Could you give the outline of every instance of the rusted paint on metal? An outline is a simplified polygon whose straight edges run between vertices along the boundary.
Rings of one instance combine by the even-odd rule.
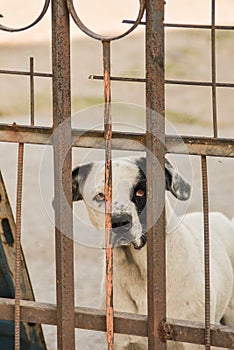
[[[166,349],[166,342],[161,340],[160,328],[160,324],[166,317],[166,272],[165,249],[165,232],[164,189],[165,178],[164,177],[164,160],[165,153],[164,98],[164,29],[163,25],[164,15],[164,0],[148,0],[146,3],[146,96],[147,118],[146,149],[147,147],[147,225],[148,229],[147,236],[147,259],[148,281],[148,349],[153,350],[157,349],[162,350]],[[163,207],[155,224],[154,220],[155,214],[158,210],[159,204]],[[155,157],[161,166],[161,170],[156,164]]]
[[[106,247],[106,330],[107,338],[108,350],[110,350],[114,348],[114,321],[113,300],[113,255],[112,248],[110,247]]]
[[[208,137],[202,137],[180,136],[182,137],[166,136],[166,148],[168,153],[177,153],[195,155],[205,155],[214,157],[218,156],[219,157],[234,157],[234,139],[220,138],[216,139]]]
[[[182,342],[205,345],[205,325],[200,323],[177,320],[173,320],[169,319],[167,321],[170,331],[167,339],[171,341],[171,334],[173,334],[173,338],[172,340],[177,342]],[[211,346],[232,349],[234,349],[234,328],[230,327],[218,325],[211,325]]]
[[[103,60],[104,82],[104,99],[105,103],[104,112],[104,127],[105,149],[105,233],[106,255],[106,324],[107,340],[108,350],[114,349],[114,322],[113,299],[113,251],[111,242],[112,220],[112,148],[111,144],[112,134],[112,126],[111,103],[110,67],[110,43],[111,42],[107,41],[102,42],[103,48]]]
[[[194,322],[168,319],[166,323],[161,323],[160,325],[164,330],[164,336],[166,336],[168,340],[172,340],[178,342],[184,342],[204,345],[205,333],[204,324]],[[53,304],[21,300],[21,317],[23,321],[33,323],[56,325],[57,321],[56,310],[56,305]],[[147,337],[147,315],[140,315],[115,312],[115,332],[121,334],[126,334],[137,335]],[[105,311],[95,309],[76,307],[75,310],[75,327],[88,330],[96,330],[102,332],[106,332]],[[232,349],[234,349],[234,329],[230,327],[219,325],[211,325],[211,346],[222,347]],[[11,320],[14,316],[14,300],[5,298],[0,298],[0,312],[2,319]]]
[[[174,340],[176,339],[176,335],[175,330],[171,325],[172,324],[167,323],[166,320],[162,320],[159,325],[158,333],[159,333],[160,338],[162,342],[166,342],[168,340]]]
[[[234,157],[234,139],[228,138],[220,138],[216,139],[208,137],[185,136],[177,137],[179,136],[166,135],[166,152],[169,153],[199,155],[204,155],[216,157]],[[52,143],[51,137],[53,132],[53,128],[43,127],[39,127],[23,126],[15,124],[0,124],[0,142],[8,142],[46,145]],[[146,135],[141,133],[112,132],[112,149],[140,151],[145,150],[146,139]],[[104,132],[102,131],[94,131],[78,129],[72,129],[72,147],[93,148],[103,148]]]
[[[215,40],[216,29],[233,30],[233,26],[215,26],[215,0],[212,0],[212,25],[168,24],[163,23],[164,0],[147,0],[146,31],[146,79],[110,77],[110,41],[118,39],[130,33],[140,22],[144,10],[145,2],[140,0],[140,7],[137,20],[132,22],[133,26],[125,33],[117,37],[105,38],[91,31],[82,24],[75,11],[72,0],[52,0],[53,49],[53,129],[17,126],[0,125],[0,141],[11,142],[26,143],[42,144],[51,143],[50,136],[61,125],[61,130],[53,140],[55,155],[55,176],[56,240],[57,298],[58,309],[54,305],[44,306],[40,303],[29,304],[20,300],[20,317],[50,324],[58,324],[58,349],[74,349],[74,327],[107,331],[109,350],[113,345],[113,332],[126,333],[143,336],[149,335],[149,349],[165,349],[165,340],[182,341],[205,344],[207,349],[214,346],[234,348],[234,331],[228,327],[210,326],[209,315],[209,297],[206,293],[206,311],[205,325],[175,321],[165,322],[165,253],[164,226],[164,211],[158,221],[148,233],[148,286],[149,316],[138,316],[117,313],[113,315],[112,271],[113,267],[113,259],[110,241],[111,219],[111,149],[142,150],[142,145],[146,145],[149,150],[147,160],[149,210],[147,221],[153,222],[153,212],[157,205],[155,194],[155,181],[164,184],[163,176],[157,172],[152,154],[156,156],[163,168],[165,152],[202,155],[203,174],[206,174],[205,156],[215,156],[234,157],[234,139],[218,139],[216,87],[234,87],[232,83],[216,83]],[[74,299],[72,222],[70,214],[66,210],[66,205],[62,195],[64,190],[66,199],[71,206],[71,147],[96,147],[96,143],[106,139],[106,195],[107,205],[106,209],[107,275],[107,310],[106,315],[99,311],[91,309],[75,309],[75,320],[74,317]],[[81,130],[71,130],[70,119],[70,75],[69,52],[69,20],[66,5],[76,23],[86,34],[103,43],[104,75],[91,77],[95,79],[104,79],[105,111],[105,132],[88,132]],[[212,92],[214,138],[176,137],[164,134],[164,119],[157,116],[164,116],[164,83],[200,86],[211,86]],[[196,81],[164,80],[164,27],[211,29],[211,42],[212,82]],[[110,80],[146,82],[147,128],[147,134],[112,133],[110,101],[111,99]],[[35,76],[52,77],[50,73],[35,73],[32,60],[29,72],[20,71],[0,70],[0,74],[30,75],[31,85],[31,101],[34,94],[32,81]],[[207,224],[208,211],[207,175],[204,175],[203,184],[204,196],[205,237],[209,229]],[[0,312],[5,310],[4,316],[14,318],[12,301],[2,303],[0,298]],[[20,29],[7,28],[0,25],[0,29],[12,31],[24,30],[35,24],[44,16],[50,1],[46,0],[41,14],[31,25]],[[209,258],[205,256],[206,266],[206,291],[209,292]],[[163,191],[157,190],[157,200],[163,201]],[[31,102],[31,119],[33,124],[34,107]],[[62,233],[66,230],[66,236]],[[205,245],[209,243],[207,239]]]
[[[57,312],[57,342],[59,350],[75,350],[74,315],[74,262],[73,239],[72,193],[72,165],[71,134],[71,102],[70,79],[70,43],[69,16],[65,0],[52,0],[52,52],[53,74],[53,126],[54,130],[53,135],[54,159],[55,219],[56,276]]]
[[[16,350],[20,350],[20,311],[21,289],[21,283],[20,279],[21,273],[21,229],[22,207],[22,202],[23,180],[23,176],[24,144],[20,143],[18,147],[18,159],[17,182],[17,187],[16,210],[16,231],[15,254],[15,303],[14,324],[15,328],[14,349]]]

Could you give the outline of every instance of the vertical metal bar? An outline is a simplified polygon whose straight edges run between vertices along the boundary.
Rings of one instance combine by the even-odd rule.
[[[105,230],[106,252],[106,320],[107,338],[108,350],[112,350],[114,347],[114,326],[113,303],[113,252],[111,242],[111,238],[112,222],[111,218],[112,208],[112,157],[111,150],[112,128],[111,101],[110,66],[110,41],[102,41],[103,49],[103,59],[104,81],[104,99],[105,103],[104,118],[104,126],[105,148],[105,200],[106,198],[105,207]]]
[[[52,0],[52,52],[53,74],[53,121],[54,131],[53,135],[54,157],[55,215],[56,268],[57,315],[57,341],[59,350],[75,349],[74,318],[74,274],[73,227],[72,204],[72,160],[71,137],[71,103],[70,80],[70,39],[69,16],[65,0]]]
[[[34,126],[35,124],[35,111],[34,94],[34,58],[32,57],[30,57],[30,107],[31,125]]]
[[[22,203],[22,194],[23,172],[23,166],[24,144],[20,142],[18,149],[18,163],[17,186],[16,210],[16,231],[15,254],[15,313],[14,317],[15,329],[14,333],[15,339],[15,350],[20,350],[20,307],[21,291],[20,284],[21,262],[21,225]]]
[[[147,241],[148,293],[148,350],[161,350],[166,349],[166,345],[165,340],[160,332],[160,323],[166,319],[166,275],[165,232],[165,213],[164,209],[165,195],[165,184],[164,165],[165,151],[164,92],[164,28],[163,24],[164,18],[164,0],[146,0],[146,96],[147,118],[147,132],[146,136],[147,156],[147,228],[148,226]],[[162,207],[162,212],[160,213],[156,223],[154,223],[155,214],[160,206]]]
[[[207,171],[207,167],[206,156],[201,156],[202,174],[202,178],[203,200],[203,204],[204,226],[204,254],[205,276],[205,349],[210,350],[211,339],[210,320],[210,249],[209,226],[209,215],[208,192],[208,186]]]
[[[216,139],[218,137],[217,116],[217,96],[216,92],[217,88],[216,81],[216,43],[215,14],[215,0],[212,0],[211,9],[211,62],[212,68],[211,66],[212,72],[212,104],[213,124],[213,134]]]

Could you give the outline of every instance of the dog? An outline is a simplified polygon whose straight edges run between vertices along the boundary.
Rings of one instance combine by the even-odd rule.
[[[142,314],[147,314],[147,246],[146,207],[147,196],[146,183],[146,157],[130,157],[130,158],[114,159],[112,163],[113,182],[112,205],[112,234],[111,239],[113,247],[114,270],[113,275],[114,297],[114,311]],[[173,211],[166,195],[166,251],[167,265],[166,269],[167,283],[167,318],[179,319],[204,323],[204,278],[203,217],[202,213],[185,214],[183,219],[178,218]],[[211,268],[211,323],[228,325],[234,327],[234,223],[220,213],[209,213],[210,226],[211,254],[210,260]],[[105,201],[104,186],[105,162],[93,162],[75,168],[72,173],[72,181],[73,201],[84,200],[92,225],[99,229],[103,229],[105,221]],[[168,160],[165,160],[165,189],[169,196],[171,194],[179,200],[187,200],[190,196],[190,186],[178,173]],[[115,335],[115,350],[147,350],[147,338],[125,335]],[[168,349],[184,350],[193,349],[203,349],[204,346],[168,341]],[[103,282],[102,301],[102,306],[105,307],[105,286]]]

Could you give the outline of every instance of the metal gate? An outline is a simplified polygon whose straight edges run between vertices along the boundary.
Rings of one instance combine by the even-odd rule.
[[[108,349],[113,349],[113,332],[148,337],[148,349],[166,349],[167,340],[204,344],[207,350],[212,346],[234,348],[234,329],[222,326],[210,326],[210,279],[209,256],[209,213],[206,156],[234,157],[234,139],[223,139],[218,137],[217,108],[216,92],[218,87],[234,87],[233,83],[221,83],[216,81],[216,31],[221,30],[234,30],[234,26],[217,26],[215,20],[215,0],[211,0],[211,25],[180,24],[164,23],[164,0],[140,0],[138,17],[130,29],[123,34],[116,37],[104,37],[93,32],[82,23],[76,11],[72,0],[46,0],[42,11],[37,20],[27,27],[16,29],[0,26],[0,29],[11,32],[25,30],[35,25],[42,19],[51,3],[52,19],[52,73],[48,74],[35,72],[32,59],[30,72],[0,70],[0,74],[29,75],[31,90],[31,126],[0,124],[0,141],[18,143],[18,174],[16,220],[16,259],[15,300],[0,298],[0,319],[15,321],[15,349],[20,349],[20,320],[33,323],[57,325],[57,339],[58,349],[75,349],[75,328],[79,328],[107,332]],[[165,122],[157,123],[157,116],[165,114],[165,84],[173,84],[203,86],[208,86],[212,89],[213,137],[203,137],[187,136],[182,138],[189,154],[201,157],[203,180],[204,223],[205,245],[205,325],[166,319],[166,283],[165,224],[164,211],[147,235],[148,269],[148,316],[114,312],[113,307],[113,291],[112,274],[113,264],[112,247],[108,245],[111,226],[111,150],[115,145],[115,139],[124,138],[125,142],[117,147],[121,149],[131,148],[131,140],[137,141],[138,146],[134,146],[134,150],[142,150],[142,145],[147,147],[147,180],[150,187],[155,190],[149,192],[149,201],[147,219],[150,224],[158,201],[164,202],[164,178],[153,161],[152,155],[156,156],[159,163],[163,168],[165,153],[185,153],[178,136],[165,135]],[[106,168],[106,240],[107,244],[106,253],[107,272],[106,281],[107,296],[106,313],[95,309],[86,309],[74,306],[73,232],[72,213],[67,207],[67,203],[72,207],[72,196],[71,189],[72,147],[88,147],[92,147],[93,139],[101,141],[105,140]],[[20,262],[22,187],[22,179],[24,159],[24,143],[46,145],[51,141],[54,152],[56,265],[57,304],[53,305],[30,301],[21,300],[20,281]],[[69,22],[71,16],[81,31],[99,42],[103,49],[103,76],[93,76],[93,79],[104,79],[104,101],[105,105],[104,118],[105,131],[87,131],[84,136],[82,130],[71,129],[70,54],[70,41]],[[196,81],[164,80],[164,36],[166,27],[205,29],[211,32],[211,48],[212,80],[208,82]],[[145,83],[146,91],[146,129],[152,131],[142,134],[112,132],[111,109],[111,80]],[[146,30],[145,41],[146,79],[123,78],[111,76],[111,43],[129,34],[141,23],[145,25]],[[40,127],[34,126],[34,76],[52,78],[53,86],[53,128]],[[160,185],[161,191],[156,193],[156,183]],[[146,13],[146,22],[141,22],[144,12]]]

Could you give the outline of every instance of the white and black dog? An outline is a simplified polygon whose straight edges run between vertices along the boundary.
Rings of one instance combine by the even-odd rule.
[[[114,159],[112,165],[113,180],[112,217],[112,242],[115,247],[113,252],[114,256],[114,309],[118,311],[142,314],[147,314],[146,290],[147,286],[147,267],[146,246],[147,240],[145,207],[146,203],[146,159],[143,157],[133,158]],[[173,226],[173,221],[178,222],[178,217],[174,214],[166,198],[166,220],[167,286],[167,317],[169,318],[200,322],[204,323],[204,283],[203,240],[203,213],[186,214],[178,226],[175,222],[174,231],[168,233],[168,225]],[[222,324],[234,326],[234,224],[221,213],[210,213],[211,246],[211,324]],[[105,206],[104,183],[105,166],[104,162],[94,162],[75,168],[72,173],[73,181],[73,201],[84,200],[92,223],[97,228],[103,228],[105,221]],[[187,200],[190,195],[190,185],[184,181],[171,164],[166,159],[165,166],[165,188],[180,200]],[[138,337],[116,335],[115,340],[115,349],[128,349],[143,350],[147,349],[147,339]],[[168,349],[203,349],[203,346],[181,343],[169,342]],[[103,288],[103,305],[104,307],[105,288]]]

